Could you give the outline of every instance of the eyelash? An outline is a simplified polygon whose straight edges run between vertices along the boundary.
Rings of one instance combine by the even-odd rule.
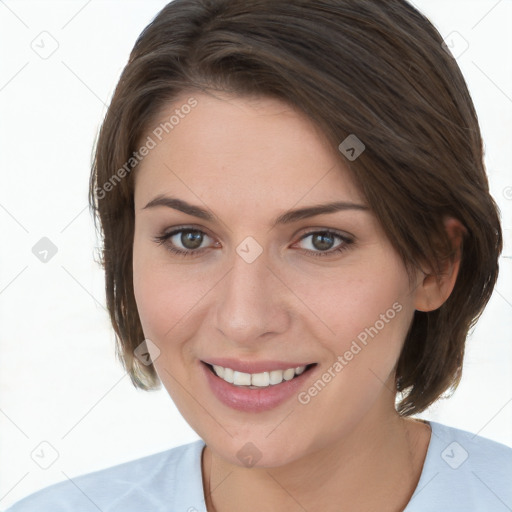
[[[299,242],[310,236],[317,234],[326,234],[331,235],[341,240],[343,243],[336,248],[325,251],[312,251],[305,249],[298,249],[302,252],[315,257],[322,257],[331,256],[337,253],[341,253],[350,248],[350,247],[354,242],[354,240],[333,230],[326,229],[324,230],[318,230],[309,232],[303,235],[299,240]],[[205,248],[194,250],[184,250],[178,249],[169,243],[169,239],[175,235],[184,232],[197,232],[207,236],[210,236],[208,234],[198,229],[182,227],[155,237],[154,240],[158,245],[165,245],[165,248],[176,255],[186,257],[195,257],[201,255]]]

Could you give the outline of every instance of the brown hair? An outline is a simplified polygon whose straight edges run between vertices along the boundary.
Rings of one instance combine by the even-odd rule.
[[[271,96],[287,102],[306,114],[336,148],[349,134],[355,134],[367,148],[354,162],[343,159],[408,270],[426,262],[438,274],[441,261],[450,254],[450,245],[442,222],[445,214],[460,220],[466,229],[459,273],[453,292],[441,307],[430,312],[415,311],[396,369],[396,391],[403,396],[396,409],[403,416],[419,413],[460,382],[466,336],[481,314],[490,297],[498,275],[498,259],[503,243],[497,207],[489,193],[478,121],[465,81],[454,58],[442,47],[443,39],[433,25],[405,0],[174,0],[161,11],[139,36],[120,79],[98,136],[90,182],[89,198],[97,230],[103,234],[101,262],[105,269],[107,306],[117,338],[117,354],[137,388],[154,389],[160,384],[153,365],[143,366],[132,352],[144,339],[133,293],[132,254],[134,226],[133,173],[136,149],[166,105],[185,92],[219,90],[241,95]]]

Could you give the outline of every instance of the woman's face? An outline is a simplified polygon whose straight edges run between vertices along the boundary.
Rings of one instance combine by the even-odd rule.
[[[158,375],[185,419],[216,454],[237,465],[279,466],[332,445],[370,419],[380,422],[394,413],[394,369],[415,308],[415,286],[410,287],[406,270],[351,178],[342,155],[331,149],[309,120],[277,99],[191,94],[174,103],[161,115],[162,124],[176,116],[164,130],[157,122],[144,137],[149,151],[136,170],[135,197],[136,220],[133,251],[134,290],[141,321]],[[233,385],[213,374],[205,362],[240,372],[223,371],[227,381],[237,377]],[[315,364],[289,381],[294,372],[280,370]],[[345,203],[320,214],[315,208],[333,203]]]

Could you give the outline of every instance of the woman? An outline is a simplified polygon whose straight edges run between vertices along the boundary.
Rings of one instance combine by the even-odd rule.
[[[51,486],[14,505],[10,510],[225,511],[283,510],[346,511],[506,510],[512,506],[512,493],[506,479],[512,469],[512,448],[439,423],[412,419],[460,381],[466,336],[490,298],[497,277],[502,238],[497,208],[489,193],[477,116],[460,70],[432,24],[405,1],[176,0],[165,7],[139,37],[120,80],[98,138],[89,196],[102,236],[107,302],[123,363],[136,387],[149,390],[162,383],[187,421],[202,440]]]

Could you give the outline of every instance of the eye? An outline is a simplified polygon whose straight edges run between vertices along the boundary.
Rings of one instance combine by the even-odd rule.
[[[187,256],[192,257],[200,255],[203,251],[212,246],[211,242],[212,238],[203,231],[193,228],[180,227],[169,232],[155,237],[154,240],[158,245],[164,245],[166,249],[175,254],[182,256]],[[295,245],[302,244],[301,250],[308,255],[317,256],[330,256],[348,249],[355,242],[352,238],[330,230],[318,230],[304,235]],[[220,247],[219,242],[214,242],[213,246]]]
[[[302,237],[298,243],[303,243],[303,250],[313,256],[329,256],[343,251],[349,248],[354,242],[354,240],[345,235],[329,230],[323,230],[308,233]]]
[[[167,249],[173,253],[184,256],[194,256],[202,253],[208,246],[201,247],[204,242],[212,239],[207,234],[200,230],[191,228],[179,228],[167,233],[165,233],[154,238],[154,241],[160,245],[164,245]]]

